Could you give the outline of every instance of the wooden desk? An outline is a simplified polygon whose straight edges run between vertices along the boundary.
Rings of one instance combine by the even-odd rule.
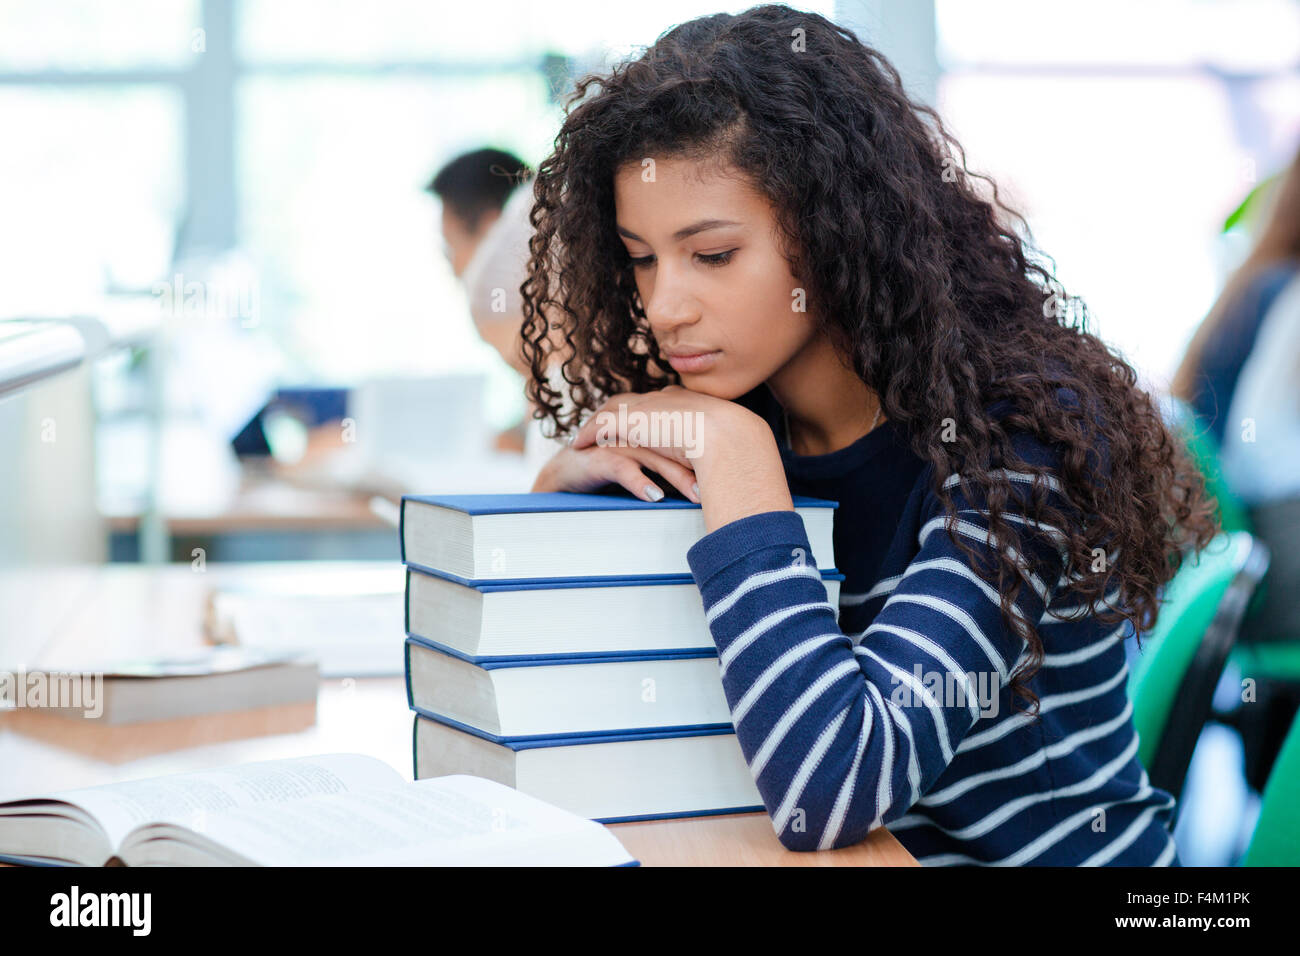
[[[316,704],[277,707],[171,721],[113,727],[90,721],[73,721],[30,710],[0,711],[0,801],[46,792],[236,763],[332,752],[360,752],[383,759],[410,780],[412,716],[407,707],[402,678],[323,679]],[[0,572],[0,668],[66,660],[71,649],[85,642],[108,643],[130,654],[182,651],[202,643],[202,601],[209,588],[251,586],[275,577],[328,587],[330,582],[383,578],[391,567],[395,582],[402,572],[394,562],[287,562],[219,565],[210,561],[201,573],[184,564],[153,567],[118,565]],[[918,865],[886,829],[878,829],[858,846],[829,852],[793,853],[780,846],[765,812],[610,825],[611,830],[643,865],[736,865],[853,866]]]
[[[172,537],[200,536],[255,532],[387,530],[390,526],[369,505],[375,495],[389,500],[395,508],[403,492],[458,493],[469,487],[487,493],[524,491],[532,485],[535,469],[522,455],[493,451],[481,458],[432,462],[422,469],[390,462],[381,470],[354,471],[331,469],[329,447],[312,452],[303,462],[290,466],[245,461],[241,466],[239,487],[231,495],[215,489],[206,500],[212,506],[201,510],[163,506],[164,520]],[[135,533],[142,517],[136,508],[120,503],[110,506],[104,516],[112,533]]]

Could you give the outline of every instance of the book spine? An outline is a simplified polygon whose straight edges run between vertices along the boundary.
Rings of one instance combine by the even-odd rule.
[[[607,824],[627,823],[686,818],[704,816],[735,814],[765,811],[765,807],[761,804],[755,805],[668,812],[634,815],[630,816],[596,817],[592,818],[596,823]]]
[[[412,561],[408,561],[402,556],[409,576],[412,571],[425,575],[435,577],[478,590],[540,590],[589,587],[640,586],[694,583],[694,578],[688,573],[671,573],[644,575],[578,576],[561,576],[526,578],[467,578]],[[818,569],[823,580],[844,580],[844,576],[835,566]]]
[[[413,716],[412,731],[411,735],[412,743],[412,757],[413,777],[414,781],[420,779],[418,752],[418,730],[420,717],[418,713]]]
[[[403,603],[404,605],[404,632],[409,634],[411,630],[410,623],[410,606],[412,569],[406,566],[405,573],[405,579]]]
[[[734,726],[730,724],[712,724],[611,730],[607,732],[576,731],[558,734],[507,736],[496,735],[412,703],[411,708],[416,715],[453,728],[514,751],[568,746],[589,745],[656,739],[734,734]]]
[[[613,663],[641,661],[679,660],[717,657],[716,646],[681,649],[649,649],[645,651],[577,652],[552,654],[480,656],[466,654],[423,635],[408,632],[406,638],[408,668],[409,672],[409,644],[416,643],[435,651],[487,670],[505,667],[513,667]]]
[[[410,653],[412,641],[409,636],[404,643],[404,681],[408,708],[413,710],[415,706],[411,678],[411,672]]]
[[[405,564],[406,562],[405,535],[404,530],[408,496],[403,495],[400,502],[399,513],[398,533],[399,543],[399,554],[400,560]]]

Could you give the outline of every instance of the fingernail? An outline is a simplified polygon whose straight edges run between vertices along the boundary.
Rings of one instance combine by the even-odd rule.
[[[652,485],[647,485],[644,490],[644,494],[649,500],[657,502],[664,497],[663,491]]]
[[[692,486],[692,491],[695,497],[699,500],[700,494],[700,489],[698,483],[694,483]]]

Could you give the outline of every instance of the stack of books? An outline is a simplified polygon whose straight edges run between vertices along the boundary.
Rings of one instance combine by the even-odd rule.
[[[589,819],[608,822],[759,810],[764,806],[738,743],[719,675],[717,653],[685,555],[706,532],[701,506],[675,498],[653,503],[613,495],[550,493],[506,495],[407,496],[402,499],[400,534],[406,573],[406,682],[409,707],[415,712],[413,750],[415,779],[459,773],[489,778]],[[842,575],[833,567],[833,502],[796,496],[793,503],[806,528],[814,557],[831,562],[818,566],[834,608]]]

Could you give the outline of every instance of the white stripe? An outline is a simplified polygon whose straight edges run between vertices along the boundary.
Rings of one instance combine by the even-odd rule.
[[[1082,823],[1085,824],[1093,818],[1098,807],[1087,807],[1058,824],[1005,860],[999,861],[998,865],[1017,866],[1040,855],[1046,850],[1060,842]],[[1102,810],[1123,804],[1136,802],[1145,799],[1153,792],[1149,787],[1128,798],[1099,805]]]
[[[997,652],[972,617],[963,609],[942,598],[924,594],[895,594],[889,599],[881,613],[895,602],[915,603],[938,611],[962,626],[967,633],[980,647],[989,663],[996,669],[1002,683],[1006,682],[1008,678],[1005,662]],[[864,634],[869,633],[875,625],[871,625]]]
[[[957,574],[976,585],[995,606],[1000,607],[1000,592],[982,578],[967,564],[953,558],[943,557],[917,562],[908,568],[906,574],[910,575],[914,570],[939,570]]]
[[[947,558],[942,558],[916,562],[909,566],[903,574],[883,578],[867,592],[841,592],[838,601],[840,607],[858,606],[880,596],[892,593],[903,579],[915,571],[939,566],[941,562],[951,562],[965,569],[966,576],[979,586],[995,603],[999,603],[998,592],[966,566]],[[1058,588],[1069,580],[1081,580],[1083,576],[1072,578],[1062,574]],[[1112,567],[1117,560],[1118,550],[1111,559]],[[943,518],[936,518],[931,521],[943,521]]]
[[[1117,608],[1121,591],[1117,589],[1101,597],[1101,607],[1080,604],[1062,608],[1049,608],[1045,609],[1039,625],[1074,623],[1096,615],[1100,610]]]
[[[887,812],[892,802],[892,778],[894,766],[894,747],[893,736],[886,728],[882,727],[882,735],[884,747],[877,791],[876,811],[869,829],[876,827]],[[869,685],[878,695],[879,691],[873,685]]]
[[[1080,863],[1081,867],[1103,866],[1129,847],[1148,826],[1156,813],[1166,808],[1166,806],[1152,805],[1145,810],[1117,837],[1108,845]]]
[[[972,674],[965,671],[942,647],[920,633],[908,629],[887,624],[873,624],[865,631],[863,636],[873,632],[883,632],[893,634],[905,640],[918,649],[928,654],[937,661],[945,672],[961,679],[965,688],[964,695],[967,699],[966,706],[971,715],[973,722],[978,719],[980,707],[976,680]]]
[[[1153,867],[1165,867],[1169,866],[1176,852],[1176,845],[1171,835],[1165,850],[1160,855],[1152,864]]]
[[[1074,584],[1085,580],[1095,575],[1104,572],[1098,572],[1090,570],[1075,573],[1063,574],[1061,581],[1062,585]],[[1119,563],[1121,550],[1118,546],[1114,551],[1110,552],[1106,555],[1107,563],[1107,568],[1112,568]]]
[[[855,606],[863,604],[881,595],[890,593],[905,575],[896,575],[877,582],[868,592],[847,593],[842,591],[839,597],[839,606]]]
[[[998,591],[980,577],[969,565],[950,557],[941,557],[913,562],[897,579],[884,579],[877,588],[892,581],[896,584],[918,572],[928,570],[939,570],[959,575],[977,587],[1000,612],[1000,596]],[[1025,617],[1019,605],[1013,603],[1012,608],[1017,618],[1023,621]],[[889,591],[882,589],[883,594]]]
[[[750,765],[752,775],[756,778],[760,775],[770,758],[785,738],[791,728],[808,709],[814,701],[842,677],[852,672],[862,673],[860,667],[856,660],[847,660],[824,673],[795,700],[776,723],[772,726]]]
[[[1033,484],[1036,477],[1040,479],[1050,489],[1060,494],[1065,494],[1062,484],[1058,479],[1051,475],[1036,476],[1031,473],[1019,472],[1001,468],[988,470],[987,475],[1001,475],[1010,480]],[[961,476],[957,474],[953,474],[946,479],[943,484],[943,488],[950,488],[959,485]],[[968,476],[968,480],[974,483],[975,479]]]
[[[773,820],[774,829],[778,836],[783,832],[790,816],[806,785],[828,747],[847,717],[848,711],[847,706],[823,731],[805,758],[793,779],[785,797]]]
[[[920,864],[933,866],[956,864],[967,864],[999,866],[1015,866],[1041,855],[1045,850],[1059,842],[1081,823],[1085,823],[1094,816],[1098,807],[1087,807],[1067,818],[1012,855],[997,861],[983,862],[958,853],[937,854],[917,859]],[[1144,799],[1154,791],[1144,786],[1132,797],[1102,804],[1101,808],[1111,807]],[[1156,865],[1167,865],[1166,855],[1173,856],[1167,848],[1158,860]],[[1171,800],[1165,806],[1173,805]]]
[[[1056,526],[1032,520],[1026,516],[1014,511],[1004,511],[1001,516],[1005,520],[1045,533],[1056,544],[1064,559],[1068,551],[1062,549],[1068,548],[1070,538],[1063,530]],[[990,518],[989,513],[984,510],[969,508],[965,509],[957,509],[956,514],[970,514],[985,518]]]
[[[956,840],[971,840],[987,834],[1026,808],[1051,799],[1093,792],[1109,783],[1112,778],[1137,752],[1138,740],[1135,734],[1130,742],[1119,755],[1100,767],[1085,779],[1065,787],[1027,795],[1005,803],[984,817],[973,823],[955,830],[950,830],[932,823],[936,829]],[[1088,808],[1090,812],[1096,808]]]
[[[881,707],[882,713],[887,713],[894,725],[901,730],[908,743],[909,752],[908,765],[909,796],[907,806],[912,806],[916,801],[920,792],[921,778],[916,745],[909,720],[899,707],[883,697],[874,684],[867,682],[868,690],[874,693]]]
[[[932,821],[922,813],[908,813],[887,825],[887,828],[892,832],[912,828],[921,825],[932,825]]]
[[[1024,574],[1033,588],[1045,605],[1050,601],[1051,592],[1031,569],[1031,565],[1023,561],[1019,552],[1011,545],[993,541],[993,535],[991,530],[961,519],[957,519],[954,530],[987,546],[1005,553]],[[940,515],[923,525],[918,535],[920,546],[924,548],[926,539],[936,530],[947,527],[948,516]]]
[[[836,610],[826,601],[781,608],[766,615],[744,631],[724,650],[719,659],[721,676],[725,677],[729,667],[736,657],[775,625],[799,613],[809,610],[824,609],[834,614]]]
[[[1122,625],[1113,632],[1100,640],[1074,651],[1057,654],[1044,654],[1042,661],[1042,667],[1062,667],[1074,665],[1090,659],[1099,655],[1107,650],[1117,642],[1122,640],[1127,630],[1127,625]]]
[[[934,866],[967,865],[971,864],[978,865],[989,865],[962,854],[948,853],[946,854],[938,854],[919,858],[917,862],[924,866]]]
[[[1024,758],[1013,764],[968,776],[938,791],[933,791],[920,799],[919,804],[928,807],[938,806],[948,803],[972,789],[992,781],[1022,775],[1037,768],[1049,760],[1070,752],[1080,745],[1108,736],[1121,727],[1130,719],[1132,712],[1132,702],[1126,699],[1125,706],[1119,715],[1102,724],[1079,731]]]
[[[1041,697],[1038,711],[1040,715],[1056,708],[1066,706],[1104,694],[1125,680],[1128,674],[1126,663],[1115,675],[1099,684],[1080,690]],[[968,736],[958,746],[957,753],[966,753],[984,746],[1022,728],[1035,718],[1023,713],[1017,713],[1008,717],[1003,721],[979,733]]]
[[[865,750],[868,736],[873,725],[872,709],[864,698],[863,717],[854,758],[847,775],[841,785],[824,830],[818,849],[822,850],[831,849],[839,836],[848,807],[856,790],[856,780]],[[867,687],[873,687],[868,681]]]
[[[924,701],[935,725],[943,763],[945,766],[951,761],[953,754],[949,733],[938,704],[926,688],[911,674],[882,659],[868,648],[863,646],[854,647],[855,654],[867,654],[902,682],[907,683],[912,690],[914,700],[918,698]]]
[[[771,684],[795,662],[811,653],[814,649],[845,638],[841,635],[827,635],[808,639],[792,647],[771,663],[767,667],[748,689],[733,710],[733,724],[738,726],[747,714],[749,710]]]
[[[810,565],[792,565],[787,567],[751,574],[727,595],[709,608],[705,619],[710,625],[719,617],[734,606],[743,596],[751,591],[763,586],[792,578],[803,577],[821,581],[820,571]]]
[[[960,575],[978,587],[995,606],[1000,604],[1000,596],[998,591],[976,573],[969,565],[950,557],[940,557],[913,562],[908,566],[903,574],[897,577],[883,580],[880,585],[893,581],[895,586],[881,592],[888,593],[896,589],[896,585],[915,573],[925,570],[941,570]],[[875,588],[872,593],[874,597]]]

